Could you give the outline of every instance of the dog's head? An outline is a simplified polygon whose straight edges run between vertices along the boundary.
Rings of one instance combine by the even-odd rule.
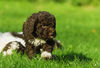
[[[56,22],[55,17],[51,14],[45,11],[43,11],[41,12],[32,14],[32,16],[30,16],[24,24],[23,27],[23,31],[25,38],[29,39],[38,38],[46,40],[49,39],[53,39],[56,35]]]

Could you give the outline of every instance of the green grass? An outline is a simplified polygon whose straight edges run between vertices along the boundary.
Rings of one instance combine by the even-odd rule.
[[[53,53],[53,55],[56,55],[56,57],[54,57],[50,60],[46,61],[47,60],[40,59],[40,55],[38,55],[31,60],[30,61],[26,55],[22,56],[20,54],[16,54],[16,51],[13,55],[4,57],[0,53],[0,68],[100,68],[100,42],[100,7],[87,6],[83,7],[76,7],[65,4],[49,3],[40,4],[36,3],[20,2],[10,2],[0,1],[0,32],[7,32],[11,31],[18,32],[22,30],[22,26],[24,22],[32,13],[40,11],[48,11],[53,14],[55,15],[57,22],[56,28],[57,32],[57,36],[56,39],[61,40],[64,49],[63,50],[55,49]]]

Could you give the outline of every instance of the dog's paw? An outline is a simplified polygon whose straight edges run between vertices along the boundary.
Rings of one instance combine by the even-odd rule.
[[[10,55],[14,52],[12,51],[15,50],[19,48],[19,46],[18,42],[14,41],[13,42],[9,42],[5,47],[3,51],[3,56]]]
[[[42,51],[41,58],[46,59],[50,59],[52,56],[53,55],[49,52],[45,51],[43,53]]]
[[[3,56],[10,55],[12,54],[12,52],[9,48],[9,50],[3,52]]]

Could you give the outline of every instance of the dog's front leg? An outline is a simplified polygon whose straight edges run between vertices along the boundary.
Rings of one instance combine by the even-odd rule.
[[[52,57],[52,53],[53,49],[54,46],[46,44],[43,44],[41,56],[41,58],[48,59],[50,59]]]
[[[33,59],[31,58],[33,57],[35,53],[34,48],[34,46],[28,43],[26,43],[25,53],[27,54],[29,59]]]

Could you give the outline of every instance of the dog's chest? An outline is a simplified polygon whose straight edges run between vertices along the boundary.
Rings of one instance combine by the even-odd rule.
[[[36,38],[34,39],[27,41],[35,46],[38,46],[42,44],[46,43],[46,41],[41,39]]]

